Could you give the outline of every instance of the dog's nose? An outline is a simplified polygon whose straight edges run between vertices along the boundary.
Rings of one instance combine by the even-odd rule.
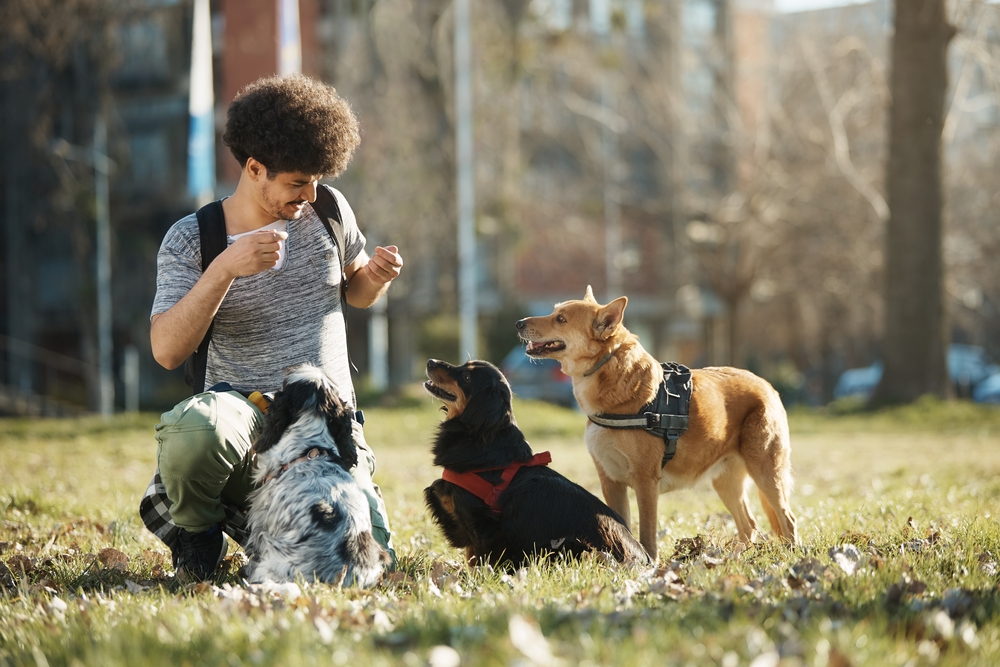
[[[518,330],[522,330],[525,328],[526,324],[526,319],[523,319],[516,321],[515,325]]]
[[[427,368],[430,369],[436,368],[440,366],[441,362],[435,359],[432,358],[427,360]]]

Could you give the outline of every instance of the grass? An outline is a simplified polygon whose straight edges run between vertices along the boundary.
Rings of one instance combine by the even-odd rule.
[[[429,442],[440,415],[428,401],[367,410],[366,433],[380,460],[377,475],[389,509],[401,571],[370,592],[320,586],[243,588],[231,572],[215,584],[180,589],[173,583],[168,552],[140,524],[135,509],[155,464],[154,415],[58,420],[0,420],[0,564],[0,630],[0,665],[427,665],[592,664],[764,666],[925,665],[992,665],[1000,663],[1000,594],[997,559],[1000,554],[1000,410],[959,403],[924,402],[893,410],[862,412],[841,406],[838,413],[795,412],[791,415],[797,486],[793,499],[803,543],[791,549],[766,541],[737,555],[731,548],[734,524],[708,485],[660,497],[660,567],[650,572],[612,567],[597,557],[577,562],[545,561],[517,572],[467,569],[430,521],[421,501],[422,489],[441,472],[430,465]],[[553,467],[597,493],[597,477],[582,441],[581,414],[537,403],[518,403],[515,412],[536,451],[552,451]]]

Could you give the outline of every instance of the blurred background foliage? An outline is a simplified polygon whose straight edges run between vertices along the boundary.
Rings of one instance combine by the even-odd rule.
[[[730,364],[751,368],[775,383],[788,403],[823,405],[834,399],[843,372],[881,362],[885,348],[885,263],[893,4],[882,0],[807,10],[787,0],[483,0],[472,3],[476,214],[481,356],[498,363],[518,345],[512,321],[582,294],[589,283],[601,299],[628,294],[627,325],[654,355],[695,366]],[[107,120],[110,153],[115,369],[120,407],[124,407],[124,351],[139,350],[139,405],[152,409],[170,405],[187,392],[178,373],[159,370],[149,354],[148,325],[158,245],[168,226],[197,207],[186,191],[192,0],[8,0],[0,5],[0,132],[5,150],[0,175],[3,226],[0,394],[3,411],[65,412],[95,407],[94,169],[56,147],[92,148],[95,117]],[[452,5],[448,0],[300,0],[303,72],[330,82],[351,101],[363,125],[363,143],[349,170],[334,184],[347,196],[370,243],[398,244],[407,266],[388,295],[388,380],[394,388],[420,377],[426,357],[463,360],[458,344]],[[1000,6],[984,0],[949,0],[945,19],[957,30],[948,47],[946,91],[941,136],[943,215],[942,331],[948,340],[980,349],[983,380],[994,374],[1000,351],[1000,228],[998,216]],[[231,193],[239,173],[220,139],[227,103],[242,85],[276,69],[274,0],[211,1],[216,103],[218,197]],[[359,386],[367,385],[371,312],[350,313],[351,356],[359,370]],[[950,392],[972,397],[969,379],[952,372]],[[560,381],[547,368],[540,381]],[[933,361],[917,353],[914,367]],[[871,384],[852,393],[867,398]]]

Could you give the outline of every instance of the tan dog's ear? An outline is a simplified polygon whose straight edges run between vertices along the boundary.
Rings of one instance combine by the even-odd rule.
[[[605,340],[613,334],[622,320],[623,312],[627,304],[627,297],[623,296],[614,300],[607,305],[598,310],[594,323],[594,328],[600,339]]]
[[[598,303],[593,293],[592,287],[588,284],[584,298],[584,302]]]

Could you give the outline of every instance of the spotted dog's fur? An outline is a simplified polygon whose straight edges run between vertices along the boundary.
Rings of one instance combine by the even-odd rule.
[[[255,479],[261,486],[251,494],[248,522],[252,533],[246,550],[250,556],[246,574],[251,582],[290,581],[301,575],[306,581],[332,582],[367,587],[377,582],[390,559],[388,553],[374,540],[368,502],[349,471],[359,461],[352,434],[352,414],[339,397],[335,387],[321,370],[311,365],[301,365],[290,370],[267,412],[262,432],[254,444],[257,460]],[[321,453],[313,459],[300,460],[316,447]]]

